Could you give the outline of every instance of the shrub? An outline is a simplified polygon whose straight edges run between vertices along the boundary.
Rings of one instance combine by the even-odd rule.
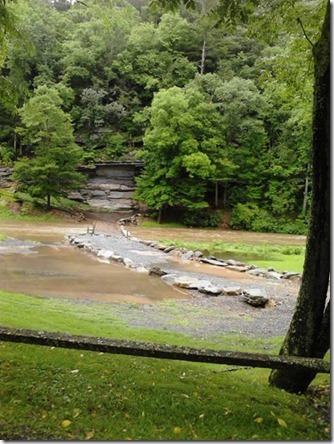
[[[220,211],[210,211],[212,212],[206,211],[188,211],[184,213],[182,222],[185,226],[190,227],[214,228],[216,228],[219,226],[221,219],[221,215]]]
[[[235,229],[246,230],[253,230],[252,226],[253,222],[257,217],[260,210],[256,204],[251,203],[247,204],[243,204],[239,203],[233,209],[231,219],[231,224],[230,222],[231,227]]]

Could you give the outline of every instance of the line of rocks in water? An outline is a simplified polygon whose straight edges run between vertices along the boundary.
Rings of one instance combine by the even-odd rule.
[[[103,248],[99,248],[93,240],[98,234],[88,232],[85,234],[68,236],[70,244],[88,251],[104,261],[120,263],[126,267],[135,271],[159,277],[167,284],[179,288],[189,290],[195,290],[206,296],[232,296],[239,297],[240,301],[244,302],[255,307],[270,307],[277,304],[268,298],[264,289],[259,288],[255,289],[244,289],[239,286],[230,286],[213,284],[210,280],[181,275],[177,272],[166,271],[155,265],[151,265],[147,268],[142,265],[138,266],[132,259],[123,256],[109,249]],[[164,253],[176,256],[179,259],[187,261],[196,261],[212,265],[224,267],[231,270],[243,272],[256,276],[262,276],[274,279],[293,279],[300,278],[300,274],[292,272],[278,273],[273,269],[266,270],[261,268],[257,268],[253,265],[246,265],[233,259],[225,260],[220,260],[211,256],[207,258],[199,251],[193,252],[183,248],[179,248],[173,245],[167,246],[155,241],[142,240],[131,235],[120,220],[120,230],[123,236],[130,241],[137,242],[160,251]],[[112,237],[107,234],[102,234],[105,238]]]
[[[268,278],[277,280],[286,279],[299,281],[301,278],[301,273],[288,271],[278,272],[272,267],[265,268],[257,267],[254,265],[248,265],[233,259],[222,260],[213,256],[205,257],[201,251],[196,251],[188,250],[184,247],[178,247],[174,245],[166,246],[157,241],[146,240],[142,240],[136,237],[132,236],[130,232],[124,226],[121,219],[119,223],[121,232],[127,239],[133,240],[159,250],[165,253],[173,254],[183,260],[190,261],[195,261],[225,268],[231,270],[241,272],[245,272],[250,275]]]

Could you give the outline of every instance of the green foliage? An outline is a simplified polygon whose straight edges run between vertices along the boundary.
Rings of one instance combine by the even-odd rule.
[[[19,189],[28,191],[33,196],[46,198],[49,207],[51,196],[63,196],[69,191],[77,188],[83,182],[83,176],[75,170],[81,159],[81,152],[74,142],[72,128],[69,117],[61,108],[62,101],[59,96],[58,92],[54,89],[43,86],[37,89],[36,94],[24,106],[21,111],[22,120],[26,127],[21,130],[25,139],[35,154],[33,159],[23,158],[15,164],[13,178],[19,181]]]
[[[307,219],[305,216],[294,219],[278,218],[276,217],[268,211],[260,208],[255,203],[243,204],[238,203],[233,209],[231,220],[231,227],[235,229],[262,232],[291,233],[289,234],[307,234],[308,228]]]
[[[157,210],[167,206],[181,205],[183,208],[195,210],[207,207],[209,203],[205,202],[206,180],[214,170],[211,160],[204,151],[211,138],[218,137],[219,129],[217,125],[218,116],[214,107],[205,101],[203,96],[198,89],[173,87],[167,90],[162,90],[155,95],[150,111],[150,126],[146,132],[144,140],[144,149],[140,156],[145,162],[145,171],[137,181],[138,189],[136,195],[138,199],[144,201],[149,207]]]
[[[182,220],[184,225],[188,227],[216,228],[220,225],[221,219],[221,215],[220,211],[214,211],[210,212],[206,211],[198,211],[196,212],[192,211],[188,211],[183,215]]]

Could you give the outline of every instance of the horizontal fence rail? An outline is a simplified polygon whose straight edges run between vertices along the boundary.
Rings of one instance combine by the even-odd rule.
[[[40,331],[24,329],[12,328],[0,326],[0,341],[31,344],[36,345],[57,347],[107,353],[128,355],[162,359],[178,360],[209,363],[225,365],[248,366],[275,369],[285,369],[290,368],[308,370],[312,370],[318,373],[330,373],[330,363],[317,358],[307,358],[283,355],[274,355],[205,349],[200,349],[170,345],[135,341],[125,340],[119,340],[99,337],[72,335],[56,332]]]

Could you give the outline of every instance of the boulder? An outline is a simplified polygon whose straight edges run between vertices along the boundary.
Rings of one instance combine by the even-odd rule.
[[[248,289],[243,291],[243,293],[245,296],[256,297],[266,297],[267,295],[265,290],[261,288],[257,288],[253,289]]]
[[[282,274],[274,271],[269,271],[266,273],[266,277],[274,279],[279,280],[282,278]]]
[[[258,276],[265,276],[267,274],[267,270],[263,268],[257,268],[249,270],[248,271],[247,273],[251,275]]]
[[[158,276],[160,277],[165,275],[168,274],[168,273],[160,268],[161,267],[156,266],[152,266],[149,271],[148,270],[149,275],[153,275]]]
[[[249,270],[249,267],[247,266],[231,265],[227,265],[226,268],[231,270],[241,272],[245,272]]]
[[[125,266],[125,267],[130,268],[134,268],[135,266],[133,260],[132,260],[128,258],[123,258],[123,261],[122,261]]]
[[[185,288],[187,289],[191,288],[193,289],[198,288],[198,284],[199,280],[195,278],[192,278],[188,276],[177,276],[174,281],[174,285],[175,285],[181,288]]]
[[[226,262],[221,261],[216,259],[202,258],[201,257],[200,262],[205,263],[212,265],[220,266],[224,267],[226,266]]]
[[[161,276],[161,280],[169,285],[173,285],[176,277],[176,274],[169,273],[171,274],[168,274]]]
[[[222,292],[224,295],[233,296],[237,296],[242,294],[242,289],[239,287],[224,287],[222,288]]]
[[[182,258],[185,260],[189,260],[191,259],[193,255],[193,251],[190,250],[188,251],[182,255]]]
[[[261,296],[245,296],[245,295],[241,297],[241,301],[246,303],[254,307],[259,308],[264,308],[268,302],[269,300],[268,298]]]
[[[217,295],[221,294],[221,289],[214,285],[210,283],[207,285],[198,287],[198,291],[205,294],[215,296],[219,296]]]
[[[165,253],[168,253],[172,251],[177,247],[173,245],[172,245],[167,247],[163,250]]]
[[[97,257],[101,257],[102,258],[107,259],[109,260],[114,254],[114,252],[110,250],[106,249],[100,249],[97,253]]]

